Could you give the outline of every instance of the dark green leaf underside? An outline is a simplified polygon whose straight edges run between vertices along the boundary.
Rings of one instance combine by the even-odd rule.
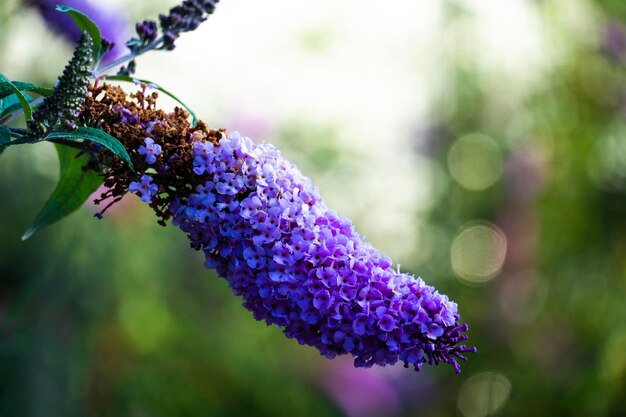
[[[8,89],[9,93],[8,92],[7,96],[14,93],[19,100],[22,106],[26,120],[32,119],[32,110],[28,101],[24,95],[16,85],[7,78],[4,75],[0,74],[0,90],[4,89]],[[5,96],[0,98],[7,97]]]
[[[65,146],[55,145],[59,157],[60,167],[60,179],[54,191],[27,231],[23,235],[22,240],[25,240],[41,229],[67,216],[80,207],[88,198],[103,182],[103,177],[92,170],[82,170],[83,166],[88,162],[89,158],[86,154],[80,155],[80,151]]]
[[[88,127],[82,127],[72,132],[51,132],[45,139],[83,139],[97,143],[103,146],[128,164],[129,168],[134,171],[134,168],[127,151],[121,143],[117,139],[103,131],[102,130]]]
[[[48,88],[24,82],[16,81],[12,81],[12,85],[20,91],[28,91],[36,93],[42,95],[46,96],[50,95],[53,91],[53,89]],[[0,81],[0,99],[4,99],[9,96],[15,94],[15,90],[10,86],[7,79],[5,79]]]
[[[9,128],[0,125],[0,156],[8,146],[10,142],[11,138],[11,132]]]
[[[0,99],[0,119],[14,112],[23,107],[18,97],[14,94],[4,98],[5,99]],[[31,104],[34,98],[28,94],[24,94],[24,96]]]
[[[2,145],[10,142],[11,138],[11,133],[10,129],[5,126],[0,126],[0,145]]]

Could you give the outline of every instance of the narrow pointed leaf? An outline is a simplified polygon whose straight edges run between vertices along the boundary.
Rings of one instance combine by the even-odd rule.
[[[118,75],[112,75],[104,78],[107,80],[118,81],[131,82],[136,84],[139,83],[143,83],[148,84],[158,91],[160,91],[173,99],[181,105],[192,117],[192,125],[194,126],[198,123],[198,118],[195,112],[188,106],[172,93],[161,86],[157,84],[147,80],[135,78],[130,76]]]
[[[12,82],[13,86],[12,88],[7,81],[6,77],[4,80],[0,80],[0,99],[4,99],[16,93],[13,87],[17,88],[20,91],[28,91],[36,93],[41,95],[46,96],[50,95],[53,91],[53,89],[40,86],[29,83],[17,81]]]
[[[24,94],[20,91],[18,87],[7,78],[4,75],[0,74],[0,84],[6,88],[11,89],[9,90],[13,92],[10,94],[15,94],[19,100],[22,106],[26,120],[32,119],[32,110],[30,105]]]
[[[21,103],[15,94],[12,94],[5,98],[0,100],[0,119],[14,112],[22,107]],[[24,94],[24,96],[31,104],[34,98],[28,94]]]
[[[74,149],[65,146],[55,145],[59,157],[60,167],[60,179],[54,191],[27,231],[21,236],[24,241],[41,229],[67,216],[80,207],[88,198],[103,182],[103,177],[91,170],[83,170],[83,166],[89,161],[89,157]]]
[[[102,40],[102,36],[99,28],[96,23],[91,20],[88,16],[78,10],[68,6],[58,5],[55,9],[60,12],[67,13],[72,19],[81,32],[87,31],[93,40],[93,48],[94,66],[98,63],[100,56]]]
[[[83,139],[97,143],[103,146],[121,159],[134,171],[134,167],[127,151],[121,143],[117,139],[103,131],[102,130],[88,127],[79,127],[76,131],[70,132],[52,132],[44,139]]]

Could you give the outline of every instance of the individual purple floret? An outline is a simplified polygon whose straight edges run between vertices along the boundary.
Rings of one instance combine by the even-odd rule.
[[[138,154],[145,155],[145,159],[148,164],[152,164],[156,162],[157,157],[161,154],[162,149],[159,144],[155,144],[152,138],[148,137],[144,139],[145,146],[141,145],[138,149]]]
[[[419,279],[394,269],[390,259],[382,255],[357,233],[349,220],[326,207],[317,190],[295,166],[284,159],[276,148],[267,144],[255,144],[249,139],[234,133],[215,144],[197,138],[193,144],[193,171],[201,184],[187,198],[174,200],[170,207],[174,223],[189,235],[193,247],[205,251],[206,268],[213,268],[228,281],[234,293],[243,297],[245,307],[251,311],[256,319],[281,327],[286,335],[318,349],[327,358],[352,353],[357,367],[383,366],[401,361],[419,370],[423,364],[449,363],[460,373],[459,359],[465,360],[464,353],[476,350],[465,345],[467,324],[460,324],[456,304]],[[134,185],[134,192],[141,186],[142,200],[154,193],[149,176],[143,176],[141,184]]]
[[[158,191],[158,186],[153,183],[153,179],[150,175],[144,174],[141,179],[141,182],[131,182],[129,189],[129,191],[135,193],[140,196],[140,199],[144,202],[148,203],[151,202],[152,198]]]

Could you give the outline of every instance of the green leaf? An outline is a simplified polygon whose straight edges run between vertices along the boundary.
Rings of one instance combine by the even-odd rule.
[[[20,91],[28,91],[36,93],[41,95],[46,96],[50,95],[53,91],[53,89],[40,86],[25,82],[15,81],[11,82],[4,76],[0,75],[0,99],[4,99],[16,93],[14,88],[16,88]],[[14,85],[12,88],[10,84]]]
[[[11,133],[10,129],[5,126],[0,125],[0,156],[9,145],[11,140]]]
[[[0,85],[11,90],[13,94],[15,94],[19,100],[21,105],[23,109],[26,120],[32,120],[32,110],[28,101],[22,92],[18,88],[18,87],[7,78],[4,75],[0,74]]]
[[[127,151],[121,143],[117,139],[103,131],[102,130],[88,127],[79,127],[76,131],[70,132],[53,132],[46,136],[45,140],[52,139],[85,139],[99,144],[103,146],[119,157],[134,171],[134,167]]]
[[[3,98],[5,99],[0,99],[0,119],[14,112],[22,107],[21,103],[15,94],[11,94],[10,96]],[[24,94],[25,97],[31,104],[34,98],[28,94]]]
[[[142,79],[134,78],[129,76],[119,75],[112,75],[104,77],[106,80],[119,81],[131,82],[136,84],[141,83],[149,84],[155,89],[162,92],[170,97],[179,103],[192,117],[192,125],[194,126],[198,123],[198,118],[195,112],[175,95],[159,85],[150,81]]]
[[[60,167],[60,179],[54,191],[27,231],[21,236],[24,241],[41,229],[67,216],[80,207],[88,198],[103,182],[103,177],[91,170],[84,171],[83,166],[90,160],[87,155],[71,148],[55,145],[59,157]]]
[[[11,140],[11,130],[5,126],[0,126],[0,145],[3,145],[10,142]]]
[[[99,28],[96,23],[91,20],[87,15],[71,7],[62,5],[57,5],[56,10],[60,12],[68,13],[78,28],[82,32],[87,31],[93,40],[93,49],[94,67],[98,63],[100,56],[102,40],[102,36]]]

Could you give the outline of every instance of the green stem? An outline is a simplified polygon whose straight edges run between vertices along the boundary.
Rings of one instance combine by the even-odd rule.
[[[126,63],[150,50],[155,49],[161,45],[164,39],[162,36],[149,44],[144,48],[136,52],[131,53],[121,57],[106,65],[102,67],[98,66],[95,72],[95,77],[97,78],[102,75],[114,68],[118,67],[120,65]]]
[[[8,127],[11,131],[12,135],[17,135],[20,137],[27,135],[28,131],[27,129],[15,127]]]
[[[39,139],[34,138],[27,136],[19,136],[14,140],[9,143],[9,145],[27,144],[31,144],[39,142]]]

